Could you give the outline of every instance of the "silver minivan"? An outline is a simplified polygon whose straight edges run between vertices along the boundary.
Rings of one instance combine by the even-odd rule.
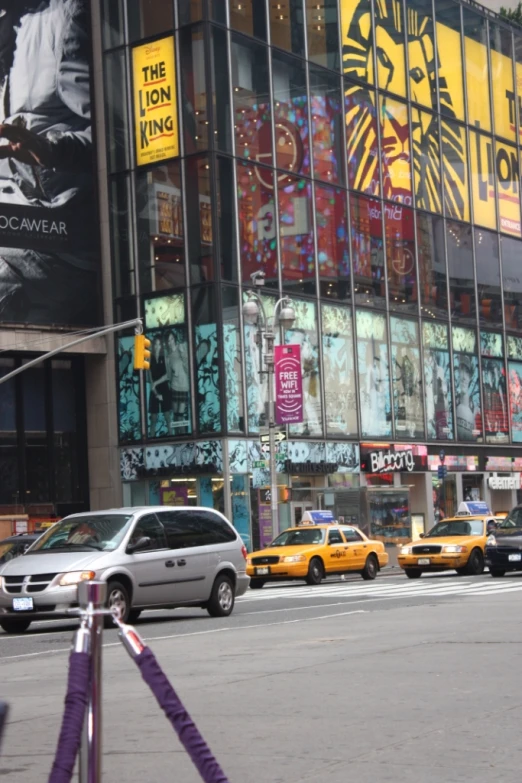
[[[236,596],[244,594],[250,581],[246,573],[246,548],[236,531],[223,515],[209,508],[187,507],[147,506],[74,514],[54,524],[26,552],[0,569],[0,627],[10,634],[26,631],[33,620],[68,616],[68,610],[77,606],[77,585],[82,581],[94,579],[107,582],[108,607],[117,607],[123,621],[135,622],[143,609],[198,606],[206,609],[212,617],[227,616],[232,612]]]

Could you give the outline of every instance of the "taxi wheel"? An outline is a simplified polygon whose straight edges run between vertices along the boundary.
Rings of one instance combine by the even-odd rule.
[[[308,572],[306,579],[307,584],[312,585],[316,585],[320,584],[324,576],[324,570],[322,561],[318,557],[314,557],[310,562]]]
[[[264,587],[265,581],[261,579],[255,579],[251,578],[250,583],[250,588],[253,589],[260,589]]]
[[[421,577],[422,573],[420,570],[412,569],[405,569],[405,573],[408,578],[411,579],[416,579]]]
[[[484,569],[484,558],[482,553],[480,549],[476,548],[471,552],[466,568],[466,573],[469,575],[479,575],[483,573]]]
[[[364,569],[361,573],[362,578],[365,580],[373,580],[376,578],[378,571],[378,563],[374,555],[370,554],[367,558]]]

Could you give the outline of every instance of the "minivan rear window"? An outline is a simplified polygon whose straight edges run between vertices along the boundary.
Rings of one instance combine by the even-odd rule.
[[[88,550],[113,551],[118,547],[127,532],[133,517],[127,514],[109,514],[91,515],[85,515],[66,518],[57,523],[38,539],[30,549],[31,553],[50,551]]]

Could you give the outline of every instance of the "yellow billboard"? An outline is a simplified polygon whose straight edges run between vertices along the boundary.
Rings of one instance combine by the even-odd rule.
[[[170,36],[156,41],[135,47],[132,53],[136,164],[140,166],[179,156],[179,132],[178,128],[176,76],[174,38]]]
[[[491,48],[491,75],[485,34],[475,31],[476,38],[465,36],[463,63],[460,33],[438,21],[433,30],[432,5],[426,2],[426,13],[407,4],[405,16],[398,0],[375,0],[373,17],[370,0],[340,0],[343,65],[346,82],[346,129],[351,171],[350,186],[368,193],[408,204],[413,201],[418,208],[440,212],[442,196],[446,215],[493,229],[521,237],[519,159],[514,147],[491,136],[493,132],[508,142],[516,139],[517,113],[522,113],[521,101],[515,106],[514,71],[518,86],[522,88],[522,64],[514,63],[505,46],[499,44]],[[407,41],[410,88],[413,103],[409,106],[382,94],[377,101],[375,92],[363,83],[374,83],[374,58],[377,64],[377,84],[398,96],[403,95],[405,49]],[[466,85],[470,148],[468,157],[467,132],[462,122],[466,119],[464,85]],[[379,194],[378,182],[379,158],[384,193]],[[380,151],[376,149],[376,128],[380,128]],[[492,100],[489,87],[490,74],[494,86]],[[473,215],[471,209],[469,186],[473,197]]]

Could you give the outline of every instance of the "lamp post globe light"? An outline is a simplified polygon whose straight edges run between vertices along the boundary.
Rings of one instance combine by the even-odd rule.
[[[276,302],[272,319],[268,320],[263,303],[259,295],[253,290],[247,291],[248,299],[243,305],[243,316],[250,323],[257,323],[262,363],[265,369],[260,370],[261,374],[266,373],[268,386],[268,419],[269,441],[270,491],[271,516],[272,524],[272,536],[275,537],[279,532],[277,479],[275,447],[275,411],[274,388],[274,354],[275,328],[276,322],[284,329],[290,329],[297,318],[291,300],[286,296],[281,298]],[[264,284],[264,273],[256,272],[251,275],[253,284],[259,286]]]

